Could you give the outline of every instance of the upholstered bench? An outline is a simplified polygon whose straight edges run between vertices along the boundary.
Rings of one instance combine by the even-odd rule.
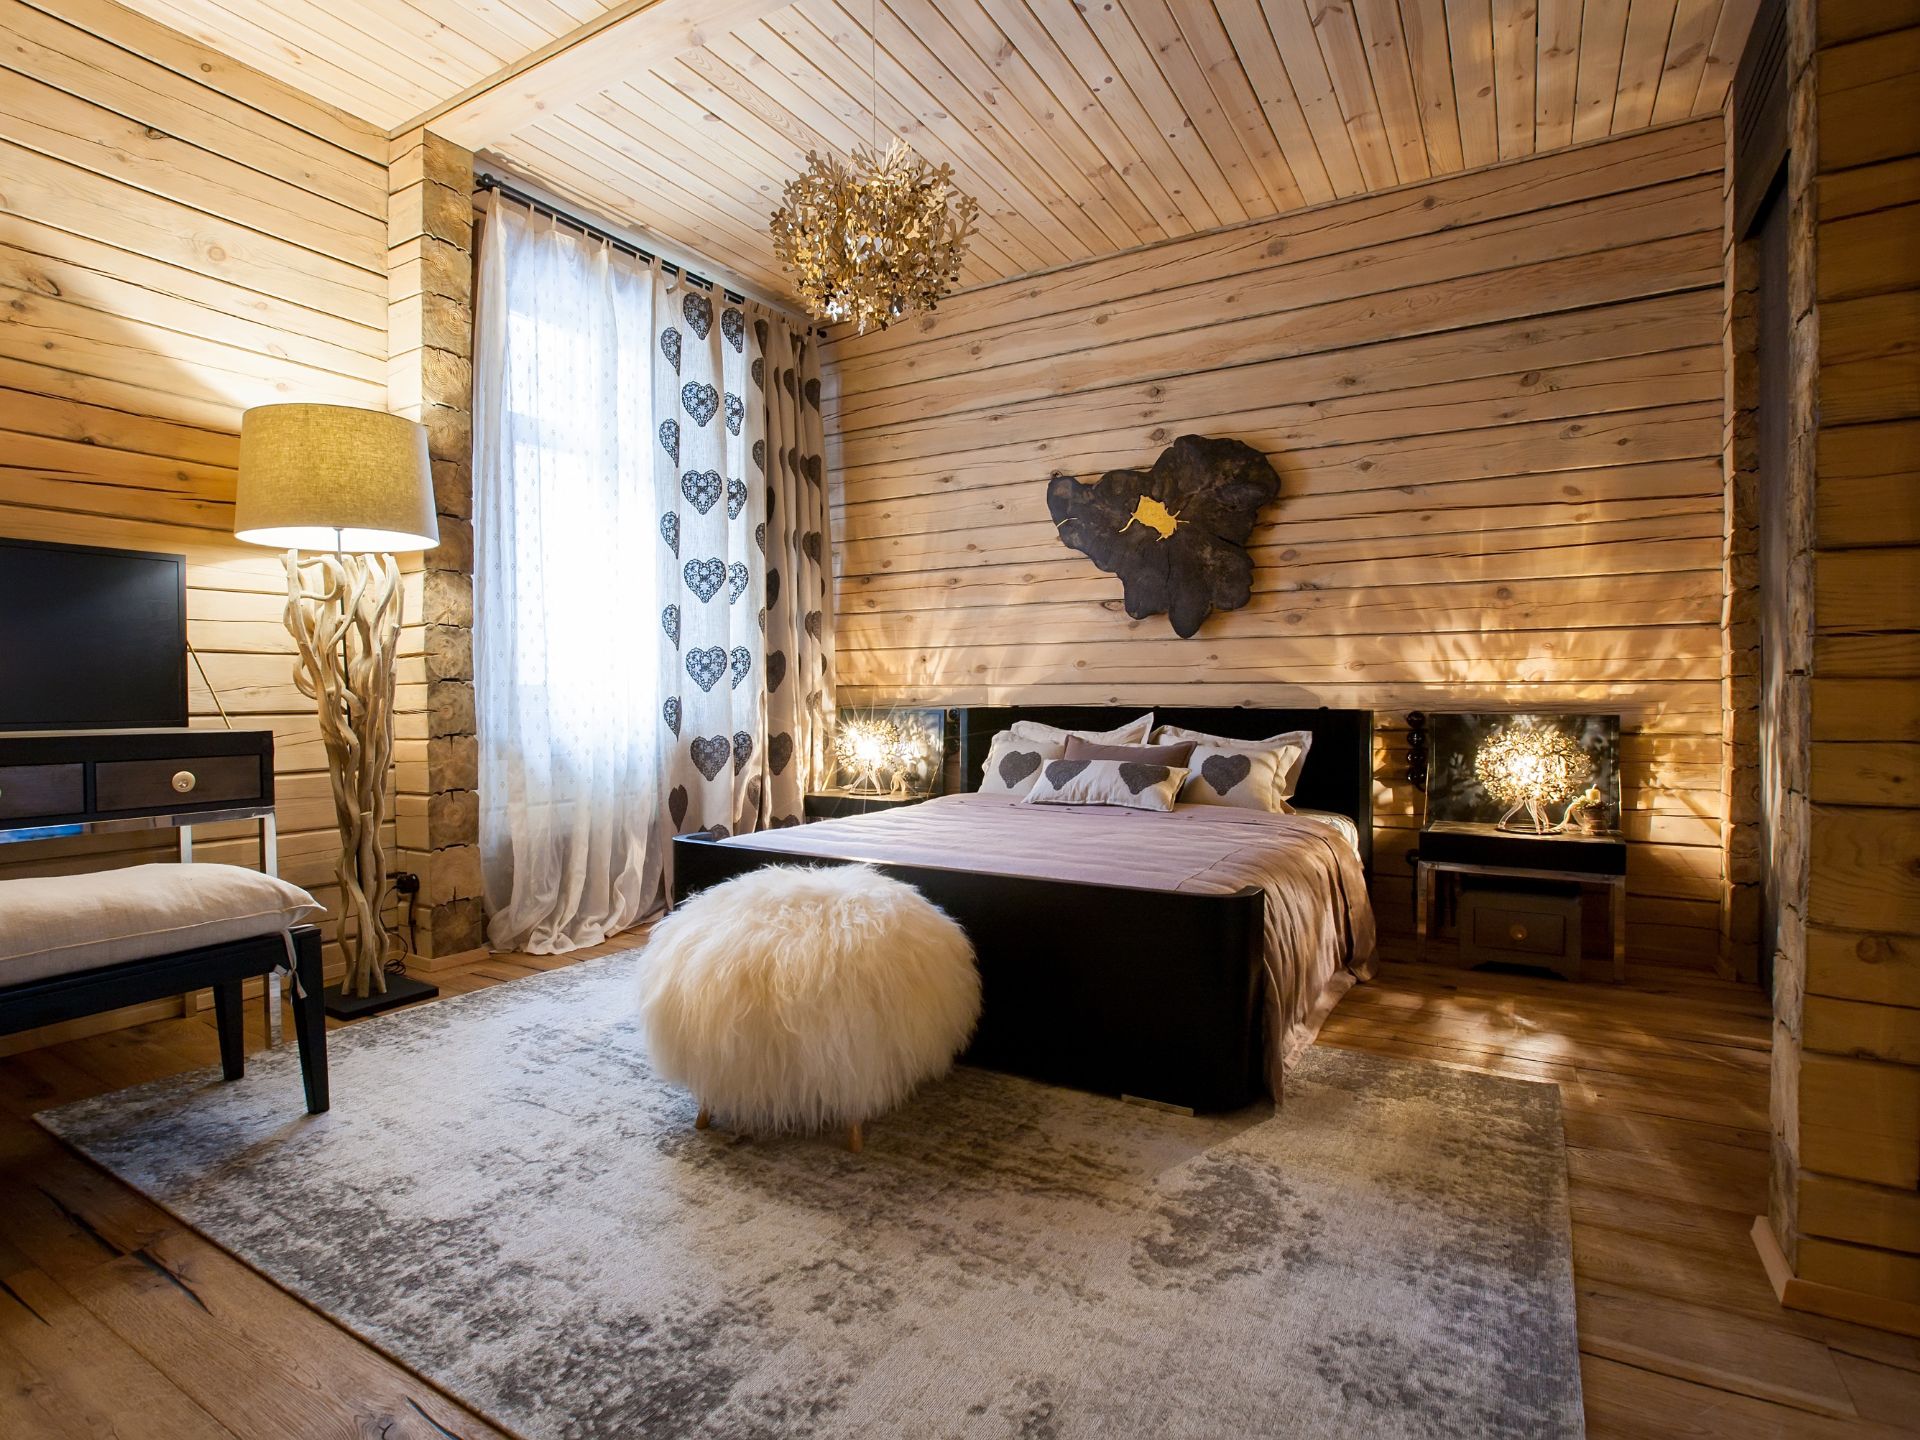
[[[153,864],[80,875],[0,880],[0,1036],[203,988],[213,990],[223,1074],[231,1081],[243,1074],[242,983],[290,967],[294,973],[293,1012],[308,1111],[316,1114],[328,1109],[320,931],[306,922],[323,910],[306,891],[271,876],[234,866],[207,864]]]

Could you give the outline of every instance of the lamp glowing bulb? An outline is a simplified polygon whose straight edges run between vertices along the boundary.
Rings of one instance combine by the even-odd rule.
[[[1584,791],[1593,776],[1592,760],[1570,734],[1522,721],[1496,729],[1480,746],[1474,760],[1475,776],[1491,797],[1509,807],[1498,822],[1500,828],[1543,834],[1553,830],[1543,808],[1548,804],[1571,799]],[[1528,825],[1512,823],[1524,809]]]

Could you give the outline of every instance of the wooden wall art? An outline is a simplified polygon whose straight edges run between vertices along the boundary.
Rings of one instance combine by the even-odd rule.
[[[1063,542],[1121,578],[1125,613],[1136,619],[1166,612],[1177,635],[1190,638],[1214,609],[1238,609],[1250,598],[1252,562],[1245,546],[1260,509],[1279,497],[1281,480],[1264,454],[1239,440],[1187,435],[1174,440],[1149,470],[1114,470],[1087,486],[1070,475],[1056,475],[1048,481],[1048,508]]]

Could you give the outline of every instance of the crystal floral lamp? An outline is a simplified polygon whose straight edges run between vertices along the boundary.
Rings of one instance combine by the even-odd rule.
[[[1594,772],[1592,760],[1572,736],[1561,730],[1522,722],[1499,727],[1480,744],[1474,759],[1474,775],[1493,799],[1508,807],[1498,822],[1498,829],[1546,835],[1557,829],[1544,812],[1547,805],[1576,799],[1586,791]],[[1524,810],[1525,820],[1515,820]]]
[[[842,716],[835,730],[835,754],[842,773],[850,778],[845,785],[849,794],[868,797],[884,796],[892,792],[900,781],[899,729],[889,716]]]

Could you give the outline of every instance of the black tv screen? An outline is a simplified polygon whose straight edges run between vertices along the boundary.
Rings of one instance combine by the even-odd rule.
[[[187,724],[185,565],[184,556],[32,542],[0,537],[0,730],[38,730],[175,727]]]

